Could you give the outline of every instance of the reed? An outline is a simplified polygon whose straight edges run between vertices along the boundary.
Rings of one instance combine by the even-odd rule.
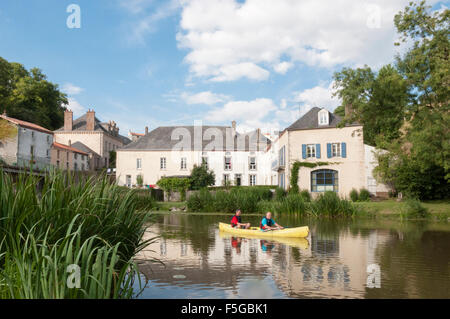
[[[128,298],[132,296],[136,267],[132,259],[137,252],[148,244],[148,240],[143,242],[144,227],[148,215],[139,211],[139,200],[134,191],[125,192],[115,185],[109,182],[106,176],[82,178],[76,181],[72,175],[54,171],[43,178],[36,177],[29,174],[20,174],[15,182],[7,173],[0,172],[0,298]],[[67,282],[69,265],[78,265],[81,271],[80,278],[81,288],[68,288]]]

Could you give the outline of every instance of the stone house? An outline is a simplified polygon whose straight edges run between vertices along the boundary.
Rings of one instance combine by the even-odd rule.
[[[189,176],[194,165],[205,165],[216,174],[215,185],[220,186],[229,183],[233,185],[270,185],[271,180],[270,159],[267,155],[266,151],[270,141],[258,130],[245,134],[241,134],[236,131],[236,125],[234,121],[231,126],[185,126],[159,127],[117,151],[117,165],[116,174],[119,185],[136,186],[136,179],[139,174],[143,177],[144,185],[155,185],[161,177],[180,176]]]
[[[388,189],[385,185],[377,184],[372,174],[372,170],[375,165],[374,161],[373,148],[363,143],[363,126],[357,123],[348,124],[343,127],[337,127],[341,120],[340,116],[323,109],[315,107],[287,128],[280,134],[278,149],[278,159],[272,168],[278,172],[278,185],[286,189],[289,188],[293,162],[298,161],[313,164],[321,163],[322,165],[315,167],[300,167],[298,181],[299,188],[314,193],[319,193],[330,190],[338,193],[342,196],[347,196],[353,187],[358,190],[363,188],[367,189],[374,195],[387,195]]]
[[[51,154],[51,164],[57,168],[64,170],[71,171],[89,171],[89,154],[72,146],[71,144],[67,145],[62,144],[54,142],[52,147]]]
[[[119,129],[114,121],[102,122],[96,117],[94,111],[90,110],[84,115],[73,121],[73,111],[66,110],[64,116],[64,126],[54,132],[56,142],[62,144],[68,145],[69,143],[78,149],[89,154],[89,166],[91,170],[96,170],[108,167],[109,165],[110,152],[118,149],[131,142],[128,138],[119,134]]]
[[[38,169],[49,169],[51,160],[51,147],[53,143],[54,136],[53,132],[41,126],[32,123],[9,117],[5,113],[0,116],[1,125],[6,132],[6,136],[0,138],[0,160],[8,165],[20,167],[32,167]]]

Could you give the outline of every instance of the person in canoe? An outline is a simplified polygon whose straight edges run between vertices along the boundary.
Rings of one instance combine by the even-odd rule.
[[[231,225],[233,228],[248,229],[250,228],[250,223],[242,223],[241,218],[241,213],[240,209],[238,209],[235,214],[232,218],[231,221]]]
[[[272,218],[271,212],[267,212],[265,217],[261,220],[260,227],[260,229],[265,231],[270,230],[276,230],[283,229],[285,228],[281,226],[275,222]]]

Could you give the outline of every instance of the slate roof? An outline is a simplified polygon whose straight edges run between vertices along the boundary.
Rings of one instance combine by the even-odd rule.
[[[0,115],[0,119],[1,118],[17,125],[30,129],[53,135],[53,132],[43,127],[36,124],[21,120],[9,117],[3,114],[4,115]]]
[[[340,116],[329,111],[329,125],[319,125],[318,118],[318,113],[322,109],[318,107],[314,107],[299,119],[287,128],[288,131],[295,130],[319,129],[324,128],[333,128],[337,126],[341,120]],[[353,123],[345,126],[355,126],[361,124]]]
[[[82,151],[89,154],[94,154],[100,156],[97,153],[84,144],[80,142],[74,142],[76,143],[72,143],[72,147]]]
[[[185,148],[193,150],[198,147],[194,143],[194,126],[168,126],[166,127],[159,127],[153,130],[148,134],[129,144],[119,149],[118,151],[135,150],[169,151],[182,144],[183,139],[178,136],[185,134],[186,143]],[[236,133],[236,137],[232,138],[232,128],[225,126],[202,126],[202,137],[201,150],[212,150],[210,146],[215,145],[213,150],[220,151],[234,151],[238,150],[243,151],[256,150],[256,135],[251,138],[252,134],[256,134],[256,131],[251,132],[244,134]],[[260,134],[259,142],[262,150],[270,143],[270,140]],[[218,140],[215,142],[216,135],[222,136],[222,141]],[[227,142],[235,147],[227,146]]]

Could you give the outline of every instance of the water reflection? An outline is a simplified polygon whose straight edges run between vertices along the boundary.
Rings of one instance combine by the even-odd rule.
[[[275,298],[291,297],[296,298],[326,297],[341,298],[388,298],[393,297],[436,298],[449,298],[450,225],[446,224],[405,224],[390,222],[364,221],[325,221],[278,218],[286,226],[309,225],[312,233],[308,239],[283,239],[271,240],[231,235],[218,231],[218,222],[228,221],[228,216],[197,215],[174,215],[159,215],[157,222],[150,226],[145,234],[148,239],[160,234],[160,239],[138,254],[139,268],[149,283],[141,297],[146,298]],[[374,263],[379,264],[381,271],[381,289],[367,288],[367,266]],[[165,266],[149,262],[150,258],[160,258]],[[256,224],[258,219],[248,221]]]

